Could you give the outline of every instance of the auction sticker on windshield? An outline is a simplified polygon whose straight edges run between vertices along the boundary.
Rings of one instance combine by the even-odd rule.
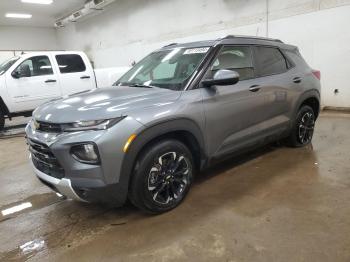
[[[202,48],[195,48],[184,50],[186,51],[182,54],[191,54],[206,53],[209,49],[209,47],[204,47]]]

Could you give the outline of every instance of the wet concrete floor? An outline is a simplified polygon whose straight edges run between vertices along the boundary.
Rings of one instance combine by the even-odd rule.
[[[350,114],[328,114],[321,115],[317,124],[313,144],[305,148],[294,149],[281,146],[268,146],[242,157],[230,159],[198,175],[195,184],[183,204],[173,211],[157,216],[145,215],[129,204],[118,209],[80,203],[61,198],[37,181],[28,163],[28,155],[23,137],[0,139],[0,261],[7,261],[275,261],[350,261]]]

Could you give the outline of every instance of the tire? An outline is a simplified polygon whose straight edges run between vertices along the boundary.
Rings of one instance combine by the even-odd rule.
[[[290,146],[295,147],[300,147],[305,146],[311,143],[314,131],[314,127],[316,118],[313,110],[310,106],[304,105],[299,110],[296,118],[293,125],[292,131],[290,135],[287,140],[287,144]]]
[[[131,180],[129,191],[129,199],[135,206],[148,213],[154,214],[158,214],[169,211],[179,205],[183,200],[189,191],[193,178],[193,158],[188,148],[182,143],[173,139],[169,139],[160,141],[149,146],[142,152],[137,161]]]
[[[1,110],[0,111],[0,131],[1,133],[4,129],[5,123],[5,117]]]

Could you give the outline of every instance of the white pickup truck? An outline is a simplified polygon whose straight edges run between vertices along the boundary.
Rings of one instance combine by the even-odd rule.
[[[110,68],[94,70],[88,58],[83,52],[57,51],[49,51],[47,52],[33,52],[14,57],[0,64],[0,131],[4,128],[5,118],[11,119],[16,116],[30,116],[32,111],[38,106],[50,100],[75,93],[96,88],[110,85],[129,69],[128,67]]]

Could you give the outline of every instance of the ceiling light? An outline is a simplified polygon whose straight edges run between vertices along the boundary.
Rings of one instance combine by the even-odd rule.
[[[48,5],[53,3],[53,0],[21,0],[21,2],[26,3],[39,4]]]
[[[6,12],[5,17],[9,18],[13,18],[28,19],[32,17],[32,15],[30,14],[25,14],[11,13],[7,13]]]

